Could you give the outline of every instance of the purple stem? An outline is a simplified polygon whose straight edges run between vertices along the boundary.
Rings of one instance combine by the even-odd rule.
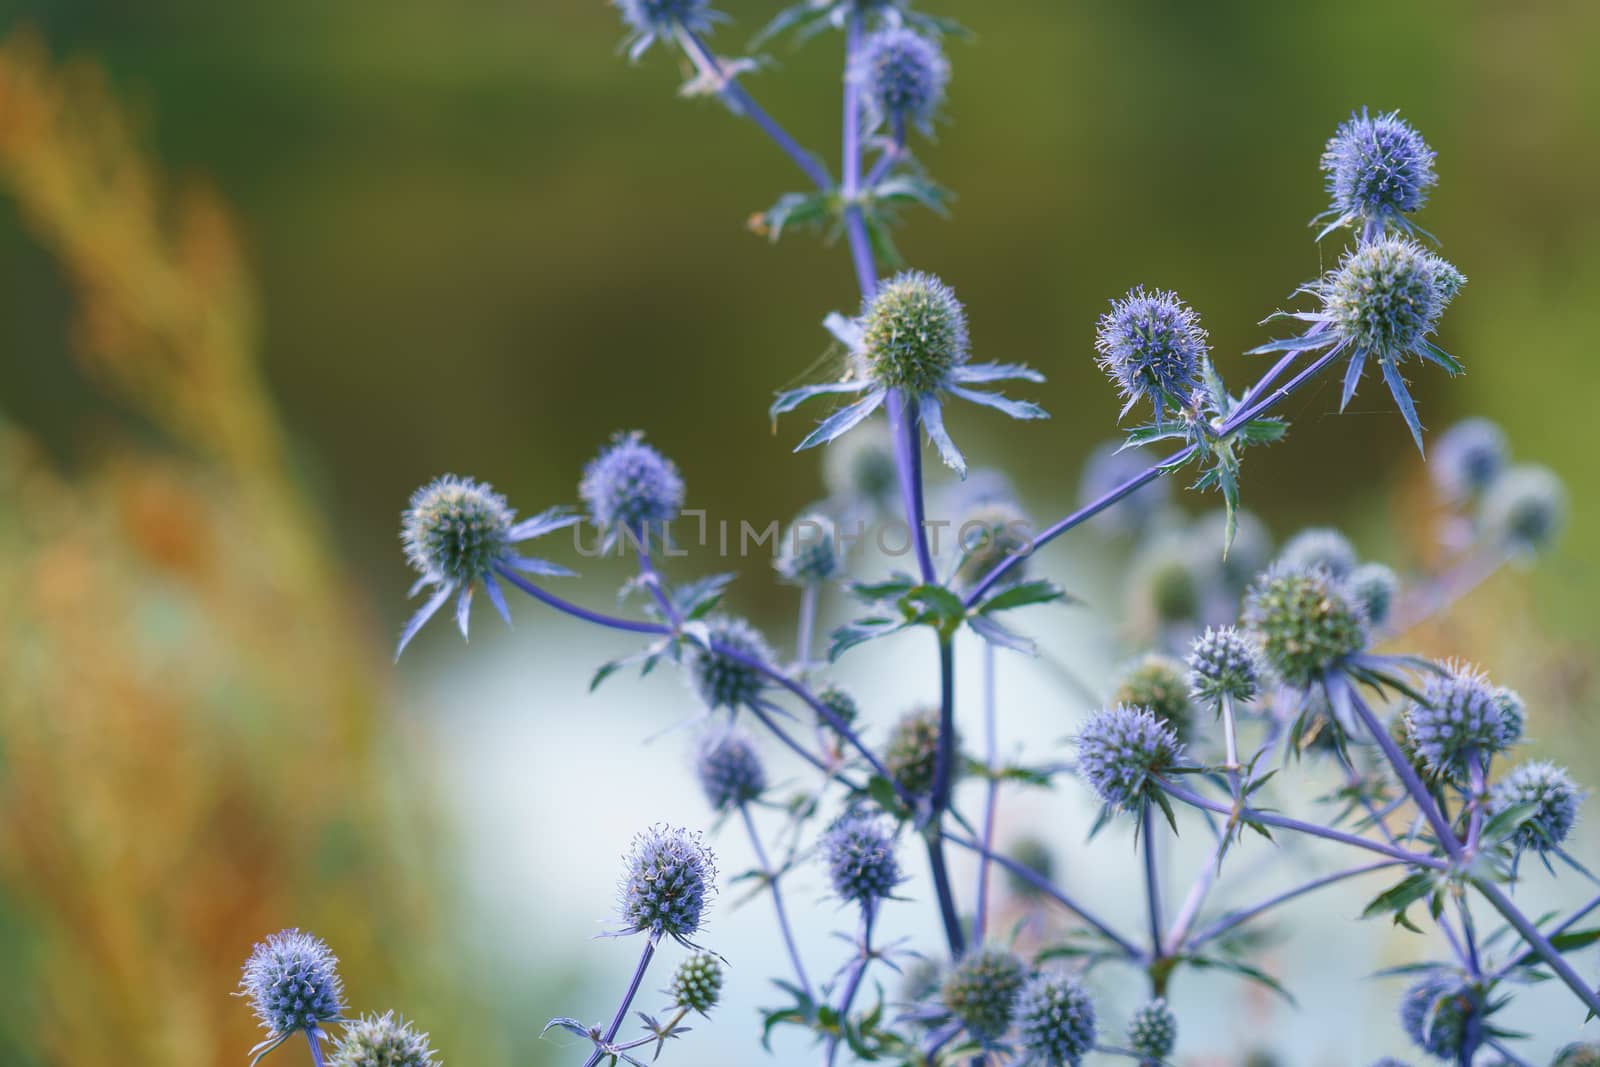
[[[953,956],[958,957],[964,952],[965,939],[957,910],[943,849],[942,830],[943,815],[950,807],[954,764],[956,760],[954,714],[954,665],[952,640],[947,636],[940,639],[940,729],[935,757],[931,795],[931,817],[925,834],[932,873],[948,945]]]
[[[1143,954],[1131,941],[1118,934],[1107,924],[1088,911],[1038,872],[1015,860],[984,848],[980,843],[956,834],[950,834],[945,837],[950,843],[974,853],[1006,870],[1048,896],[1120,948],[1131,959],[1139,959]]]
[[[658,635],[666,635],[672,632],[669,627],[656,623],[630,620],[588,610],[570,602],[535,585],[507,566],[498,566],[494,569],[499,577],[536,599],[557,610],[587,622],[613,629],[635,633]]]
[[[867,968],[872,958],[871,940],[876,913],[876,905],[872,903],[863,904],[859,948],[859,957],[855,962],[843,993],[838,1010],[839,1025],[843,1027],[862,983]],[[835,1063],[840,1039],[838,1035],[831,1035],[828,1042],[825,1062],[830,1067]]]
[[[833,181],[825,166],[812,154],[799,145],[787,131],[763,109],[733,76],[728,75],[712,52],[693,31],[680,27],[678,36],[680,45],[698,69],[715,77],[720,85],[719,92],[731,109],[750,118],[786,154],[791,158],[818,188],[825,191],[833,187]]]
[[[1400,860],[1385,860],[1342,870],[1273,896],[1264,901],[1241,910],[1231,912],[1187,939],[1186,945],[1174,945],[1171,950],[1175,953],[1186,947],[1192,949],[1225,933],[1275,907],[1324,887],[1355,877],[1400,865]]]
[[[306,1035],[314,1067],[324,1067],[324,1056],[321,1044],[322,1034],[320,1028],[314,1026],[306,1029]]]
[[[1244,807],[1240,814],[1254,821],[1338,842],[1381,854],[1408,864],[1440,870],[1448,869],[1450,864],[1434,857],[1397,848],[1330,828],[1275,814]],[[1196,807],[1231,816],[1235,812],[1231,806],[1219,803],[1169,783],[1163,783],[1162,787],[1170,796]]]
[[[782,897],[778,882],[779,872],[772,868],[747,804],[740,804],[740,812],[761,870],[772,896],[779,926],[799,984],[808,999],[812,998],[812,990],[798,950]]]
[[[1461,857],[1462,848],[1448,822],[1424,784],[1412,764],[1399,749],[1397,744],[1346,678],[1341,675],[1328,679],[1329,699],[1337,704],[1341,696],[1348,700],[1350,706],[1377,743],[1443,848],[1453,861]]]
[[[1160,959],[1162,954],[1162,931],[1160,887],[1154,836],[1156,828],[1153,804],[1147,799],[1143,806],[1141,817],[1144,842],[1144,881],[1147,903],[1147,910],[1151,940],[1150,957],[1152,961]]]
[[[1495,884],[1480,878],[1473,878],[1473,885],[1523,938],[1534,954],[1540,957],[1584,1003],[1593,1013],[1600,1013],[1600,997],[1572,967],[1537,928]]]
[[[979,860],[976,910],[974,924],[975,937],[981,945],[986,935],[992,864],[988,857],[993,848],[998,805],[999,783],[997,760],[997,743],[996,670],[994,646],[985,641],[983,651],[983,676],[985,739],[985,759],[989,774],[986,790],[982,840],[983,852]]]
[[[1595,910],[1600,907],[1600,894],[1588,902],[1550,930],[1548,937],[1553,938],[1565,932]],[[1498,971],[1494,977],[1500,978],[1515,968],[1531,961],[1535,954],[1530,951],[1507,964]]]
[[[607,1053],[603,1049],[610,1045],[616,1036],[638,991],[656,948],[655,938],[651,937],[646,940],[645,947],[627,990],[602,1039],[585,1062],[584,1067],[595,1067]]]

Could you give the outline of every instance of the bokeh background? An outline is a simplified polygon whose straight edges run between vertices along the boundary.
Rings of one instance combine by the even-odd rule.
[[[816,462],[788,454],[799,421],[772,433],[763,410],[772,390],[804,375],[828,344],[819,319],[855,302],[843,250],[799,233],[775,246],[749,232],[745,219],[797,184],[787,162],[714,102],[677,99],[677,61],[659,52],[630,68],[614,13],[598,0],[272,0],[6,0],[0,4],[0,653],[0,1058],[8,1066],[238,1063],[254,1039],[247,1006],[227,996],[253,939],[287,924],[318,929],[340,950],[357,1007],[397,1007],[432,1031],[449,1064],[569,1063],[573,1049],[536,1036],[549,1015],[606,1013],[632,953],[586,937],[609,913],[616,857],[643,822],[708,819],[685,774],[683,734],[651,738],[693,710],[672,679],[619,679],[587,697],[591,665],[628,647],[518,605],[515,631],[484,623],[470,648],[434,626],[397,669],[388,663],[409,580],[395,540],[398,513],[412,487],[447,469],[489,479],[526,512],[573,500],[580,465],[614,429],[642,426],[684,469],[695,505],[734,520],[785,518],[821,492]],[[949,221],[914,215],[901,243],[910,260],[947,278],[967,301],[980,354],[1042,367],[1051,422],[1024,428],[957,412],[952,429],[982,463],[1006,467],[1041,517],[1069,506],[1083,455],[1111,432],[1117,403],[1090,360],[1093,321],[1107,298],[1138,282],[1178,288],[1204,315],[1225,375],[1243,381],[1262,318],[1325,263],[1304,222],[1322,207],[1316,160],[1325,136],[1354,107],[1401,108],[1438,150],[1441,182],[1423,221],[1471,280],[1441,338],[1470,370],[1455,382],[1423,369],[1414,385],[1428,426],[1483,413],[1506,426],[1518,457],[1550,464],[1568,481],[1574,510],[1563,544],[1534,571],[1495,577],[1421,641],[1480,660],[1534,704],[1534,748],[1596,781],[1593,675],[1600,522],[1591,452],[1599,323],[1600,9],[1587,3],[1004,3],[944,6],[977,32],[954,46],[950,121],[919,155],[958,197]],[[1360,894],[1302,906],[1273,966],[1304,981],[1299,1015],[1221,979],[1180,983],[1195,1064],[1239,1064],[1256,1048],[1287,1064],[1346,1064],[1401,1049],[1391,1017],[1397,988],[1356,979],[1427,951],[1420,938],[1350,923]],[[1329,385],[1295,397],[1291,441],[1250,458],[1246,499],[1281,536],[1308,522],[1344,525],[1367,555],[1413,569],[1431,553],[1424,473],[1386,394],[1369,384],[1345,417]],[[833,155],[838,117],[839,42],[828,36],[797,52],[781,44],[751,87],[801,140]],[[776,949],[759,903],[720,914],[726,944],[751,946],[725,1013],[682,1060],[750,1062]],[[1009,744],[1053,745],[1083,710],[1047,671],[1021,664],[1003,685]],[[1128,857],[1077,862],[1088,801],[1070,789],[1018,803],[1009,820],[1067,819],[1057,844],[1071,882],[1116,897]],[[862,656],[844,671],[884,719],[929,693],[912,682],[925,650],[905,645],[889,678]],[[1088,536],[1053,548],[1045,564],[1118,608],[1109,580],[1126,557]],[[787,642],[795,598],[749,559],[732,602]],[[1091,670],[1120,651],[1086,613],[1039,629],[1060,656]],[[814,878],[797,886],[808,944],[825,959],[837,915]],[[1546,1052],[1576,1032],[1576,1019],[1535,997],[1521,1020]],[[718,44],[734,51],[776,5],[732,0]],[[596,565],[575,596],[604,606],[621,573]],[[1107,979],[1109,1018],[1134,1001]],[[725,871],[750,863],[727,834]],[[780,1062],[809,1062],[803,1047],[779,1045]]]

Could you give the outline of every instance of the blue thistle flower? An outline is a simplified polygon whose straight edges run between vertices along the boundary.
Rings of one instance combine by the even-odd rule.
[[[1173,728],[1146,708],[1117,705],[1099,712],[1087,722],[1077,737],[1078,770],[1105,805],[1126,810],[1135,809],[1159,790],[1159,778],[1178,764],[1183,749]]]
[[[1041,374],[1019,364],[971,363],[966,313],[953,291],[934,275],[908,270],[882,283],[855,322],[831,315],[826,325],[851,352],[852,371],[844,381],[802,387],[779,394],[769,412],[775,418],[813,397],[828,394],[866,394],[819,423],[797,446],[796,451],[831,442],[862,422],[884,404],[893,389],[915,404],[922,427],[947,465],[965,477],[966,461],[947,433],[943,419],[943,397],[952,396],[995,409],[1016,419],[1038,419],[1048,417],[1041,407],[971,386],[1013,379],[1042,382]]]
[[[1485,759],[1502,750],[1506,742],[1500,705],[1486,675],[1465,664],[1449,663],[1443,673],[1429,674],[1422,686],[1423,702],[1412,701],[1405,710],[1405,725],[1412,749],[1430,773],[1454,781],[1464,781],[1475,761]]]
[[[337,971],[337,959],[325,942],[311,934],[292,928],[274,934],[255,946],[244,966],[240,987],[241,995],[248,997],[262,1026],[271,1037],[278,1038],[300,1030],[314,1030],[323,1022],[338,1021],[345,1006],[342,981]]]
[[[1508,748],[1521,740],[1524,732],[1526,719],[1526,706],[1522,697],[1514,690],[1504,686],[1495,688],[1492,696],[1500,711],[1502,742],[1503,746]]]
[[[1345,586],[1320,567],[1304,570],[1277,565],[1260,577],[1247,594],[1243,617],[1246,627],[1259,636],[1266,661],[1285,683],[1303,690],[1339,667],[1347,658],[1360,653],[1367,643],[1368,623],[1362,607]]]
[[[859,812],[847,814],[827,830],[821,838],[819,850],[835,893],[840,899],[870,909],[881,900],[890,896],[903,879],[896,853],[896,844],[892,830],[886,823]]]
[[[1328,349],[1331,355],[1348,355],[1341,399],[1341,412],[1353,397],[1369,359],[1375,360],[1420,451],[1423,431],[1400,367],[1414,356],[1435,363],[1454,376],[1464,370],[1458,361],[1429,339],[1445,309],[1467,280],[1457,269],[1410,238],[1387,236],[1362,244],[1344,255],[1337,267],[1300,290],[1322,301],[1320,310],[1290,315],[1312,325],[1299,337],[1272,341],[1253,350],[1252,354],[1280,351],[1296,352]]]
[[[345,1024],[328,1060],[328,1067],[438,1067],[439,1062],[429,1043],[428,1035],[416,1030],[413,1025],[391,1011],[380,1015],[364,1016],[353,1022]]]
[[[1249,703],[1259,695],[1265,670],[1258,644],[1251,636],[1233,627],[1209,628],[1192,643],[1188,659],[1190,692],[1207,706],[1219,706],[1224,696],[1238,703]]]
[[[864,89],[869,131],[888,123],[899,141],[903,139],[906,124],[913,124],[926,135],[931,133],[932,123],[943,100],[950,75],[949,65],[936,39],[902,26],[890,26],[868,37],[859,54],[857,69],[851,73]]]
[[[675,1009],[694,1011],[706,1017],[719,1000],[724,978],[722,962],[711,953],[697,953],[685,959],[674,972],[668,994]]]
[[[1444,972],[1435,972],[1424,977],[1406,992],[1400,1006],[1400,1019],[1404,1031],[1419,1048],[1442,1059],[1455,1059],[1460,1055],[1469,1036],[1469,1024],[1481,1008],[1477,994],[1458,977]]]
[[[1347,582],[1351,592],[1362,606],[1370,625],[1380,627],[1386,623],[1399,590],[1399,578],[1392,569],[1380,563],[1367,563],[1359,566],[1349,574]]]
[[[823,478],[825,486],[832,497],[849,502],[861,502],[880,509],[890,510],[898,491],[898,478],[893,442],[886,422],[880,418],[872,418],[864,422],[856,433],[841,439],[823,453]]]
[[[1080,480],[1077,500],[1080,507],[1089,505],[1141,474],[1157,461],[1147,449],[1124,447],[1121,441],[1106,441],[1095,447],[1086,461]],[[1144,531],[1149,523],[1170,507],[1171,485],[1169,479],[1157,479],[1091,518],[1089,524],[1111,535],[1131,535]]]
[[[1076,1067],[1094,1045],[1097,1032],[1096,1012],[1092,1000],[1077,980],[1063,973],[1040,973],[1029,979],[1020,992],[1015,1011],[1019,1041],[1025,1057],[1020,1061],[1026,1067]]]
[[[940,707],[930,706],[907,713],[894,724],[888,736],[883,757],[885,767],[905,791],[913,795],[921,795],[932,790],[941,726]],[[952,744],[954,751],[960,752],[960,741],[957,737]]]
[[[453,594],[457,596],[456,619],[464,639],[468,633],[470,605],[474,587],[481,585],[502,618],[510,625],[509,610],[496,575],[514,581],[514,571],[541,576],[574,576],[574,572],[557,564],[518,555],[515,545],[573,525],[580,519],[565,508],[554,508],[519,522],[504,498],[487,484],[447,474],[415,491],[402,518],[401,538],[408,561],[420,576],[408,594],[413,597],[430,586],[432,594],[408,622],[397,644],[396,659],[428,619],[432,618]]]
[[[971,951],[958,962],[944,980],[941,987],[941,1001],[946,1011],[960,1021],[970,1036],[986,1046],[1002,1038],[1012,1025],[1023,987],[1028,978],[1028,970],[1022,960],[1010,951],[994,946],[983,946]]]
[[[579,488],[580,497],[587,506],[590,522],[605,533],[604,546],[610,548],[624,529],[639,538],[652,527],[664,527],[678,516],[684,502],[685,486],[675,464],[644,441],[642,431],[615,433],[610,444],[586,465]]]
[[[1531,850],[1542,853],[1560,846],[1570,834],[1577,820],[1578,810],[1585,795],[1564,769],[1547,762],[1528,762],[1520,765],[1494,786],[1491,792],[1490,811],[1495,815],[1518,805],[1534,805],[1535,813],[1517,829],[1511,840],[1518,850]]]
[[[954,575],[955,584],[969,588],[975,586],[1006,559],[1031,547],[1032,530],[1027,517],[1017,506],[1004,501],[992,500],[980,504],[963,514],[956,527],[956,549],[959,555]],[[1009,584],[1023,580],[1028,572],[1027,556],[1009,570],[1004,580]]]
[[[1148,710],[1171,729],[1180,738],[1188,737],[1194,728],[1195,710],[1190,698],[1189,672],[1182,661],[1162,653],[1149,652],[1140,656],[1123,667],[1119,673],[1111,703]]]
[[[829,684],[815,694],[817,700],[831,711],[845,726],[852,726],[859,716],[859,706],[851,694],[837,685]]]
[[[712,709],[725,707],[731,710],[754,704],[767,688],[767,679],[759,670],[718,650],[697,645],[692,654],[689,665],[689,676],[693,686],[703,702]],[[771,664],[776,657],[760,632],[744,619],[723,615],[715,615],[706,620],[707,635],[712,643],[761,663]]]
[[[1331,202],[1329,210],[1319,218],[1333,219],[1318,235],[1319,240],[1338,227],[1363,223],[1373,227],[1394,227],[1410,232],[1414,227],[1405,216],[1418,210],[1425,204],[1429,189],[1438,181],[1433,168],[1435,155],[1417,131],[1394,112],[1370,116],[1365,108],[1340,126],[1326,145],[1321,161]]]
[[[1130,1050],[1149,1060],[1166,1060],[1176,1044],[1177,1032],[1177,1019],[1164,999],[1158,998],[1139,1008],[1131,1017],[1128,1026],[1128,1044]]]
[[[781,576],[790,582],[801,585],[818,584],[838,577],[844,571],[844,553],[837,526],[829,517],[818,512],[808,512],[795,519],[782,535],[774,565]]]
[[[637,61],[657,40],[670,41],[682,30],[697,34],[708,32],[715,21],[722,21],[725,16],[710,9],[709,0],[613,0],[629,30],[627,42],[630,60]]]
[[[1455,424],[1437,437],[1433,459],[1427,464],[1434,483],[1446,500],[1454,504],[1461,504],[1481,496],[1501,474],[1508,462],[1509,449],[1505,433],[1498,425],[1485,418],[1468,418]]]
[[[1518,465],[1509,469],[1491,485],[1482,502],[1480,521],[1490,537],[1510,551],[1526,555],[1536,554],[1552,545],[1565,523],[1568,509],[1567,492],[1560,478],[1547,468],[1534,465]]]
[[[1197,410],[1207,399],[1204,378],[1208,349],[1206,332],[1200,325],[1198,315],[1172,292],[1163,290],[1146,291],[1142,286],[1129,291],[1125,298],[1111,301],[1111,310],[1099,319],[1096,345],[1099,366],[1108,374],[1126,401],[1120,416],[1125,416],[1141,399],[1148,398],[1154,406],[1156,426],[1161,426],[1168,413]]]
[[[1357,566],[1357,555],[1349,540],[1335,528],[1315,527],[1302,530],[1285,543],[1278,556],[1278,563],[1291,569],[1306,570],[1319,566],[1336,579],[1346,579]]]
[[[689,940],[700,930],[709,895],[715,892],[714,880],[717,873],[714,858],[697,833],[663,824],[651,827],[635,837],[619,887],[619,906],[625,933],[646,933],[655,940],[665,936],[693,948]]]
[[[737,808],[759,797],[767,785],[766,773],[752,741],[740,730],[725,728],[714,731],[703,739],[696,761],[697,776],[707,801],[715,811],[723,812]]]

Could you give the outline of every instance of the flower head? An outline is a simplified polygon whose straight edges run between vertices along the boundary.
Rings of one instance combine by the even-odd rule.
[[[670,40],[682,29],[696,34],[708,31],[714,22],[726,17],[710,9],[709,0],[613,0],[629,30],[628,44],[630,59],[636,60],[658,40]]]
[[[1331,204],[1326,216],[1334,219],[1319,237],[1340,226],[1360,222],[1409,230],[1412,226],[1405,216],[1421,208],[1437,179],[1433,169],[1435,155],[1418,132],[1394,112],[1370,116],[1365,108],[1340,126],[1327,144],[1321,160]]]
[[[823,481],[830,495],[845,501],[858,501],[880,508],[888,508],[894,500],[899,485],[893,443],[886,422],[880,418],[866,420],[857,432],[839,440],[823,453]]]
[[[1574,1043],[1566,1046],[1559,1051],[1550,1067],[1600,1067],[1600,1043]]]
[[[1078,768],[1089,785],[1106,805],[1127,810],[1134,809],[1159,789],[1159,778],[1177,765],[1182,748],[1172,727],[1145,708],[1116,705],[1094,715],[1079,733],[1077,740]]]
[[[1219,705],[1224,697],[1240,703],[1252,702],[1260,693],[1264,671],[1259,645],[1251,636],[1233,627],[1209,628],[1192,643],[1188,659],[1188,683],[1193,696],[1207,705]]]
[[[1204,396],[1204,368],[1208,353],[1207,336],[1196,313],[1171,291],[1134,288],[1121,300],[1112,300],[1111,310],[1099,319],[1096,346],[1100,366],[1109,375],[1126,401],[1123,416],[1141,399],[1151,399],[1158,426],[1169,413],[1192,409]]]
[[[767,780],[765,771],[752,741],[741,731],[725,727],[708,734],[701,744],[696,761],[697,776],[708,803],[718,812],[733,810],[757,798],[766,788]]]
[[[1168,726],[1181,738],[1189,734],[1194,724],[1195,710],[1190,698],[1189,674],[1184,662],[1161,653],[1146,653],[1123,668],[1112,699],[1113,703],[1147,709]]]
[[[942,983],[941,1000],[945,1009],[962,1023],[970,1035],[981,1043],[992,1043],[1002,1037],[1011,1026],[1022,989],[1028,977],[1027,969],[1022,960],[1010,951],[994,946],[982,946],[971,951],[957,963]]]
[[[909,417],[913,414],[948,465],[964,477],[967,463],[944,428],[943,398],[953,396],[998,410],[1016,419],[1039,419],[1047,416],[1037,405],[971,386],[1013,379],[1043,381],[1041,374],[1017,364],[971,363],[966,312],[952,290],[935,275],[909,270],[882,282],[855,321],[832,314],[824,324],[850,350],[851,374],[843,381],[801,387],[781,393],[769,410],[773,418],[818,395],[865,394],[818,424],[797,447],[797,451],[832,441],[858,425],[886,403],[891,390],[906,401]]]
[[[1087,459],[1080,479],[1077,499],[1080,507],[1090,505],[1143,473],[1158,460],[1143,448],[1125,448],[1122,442],[1114,440],[1097,445]],[[1091,525],[1111,535],[1137,534],[1170,505],[1171,485],[1169,479],[1157,479],[1098,513],[1088,521]]]
[[[950,67],[937,41],[933,38],[903,26],[889,26],[868,38],[861,49],[855,74],[864,89],[869,129],[889,124],[901,138],[906,124],[913,124],[927,134],[942,102],[950,75]]]
[[[1570,834],[1577,820],[1578,809],[1585,795],[1564,769],[1545,762],[1528,762],[1520,765],[1492,788],[1490,811],[1495,815],[1519,805],[1533,805],[1534,814],[1517,829],[1512,839],[1517,850],[1532,850],[1542,853],[1560,846]]]
[[[780,575],[790,582],[801,585],[822,583],[837,577],[844,570],[843,549],[835,522],[819,512],[810,512],[797,517],[782,535],[775,564]]]
[[[439,1062],[430,1045],[427,1034],[417,1031],[412,1024],[391,1011],[380,1015],[364,1016],[353,1022],[345,1024],[328,1060],[329,1067],[438,1067]]]
[[[1354,548],[1343,534],[1332,528],[1315,527],[1302,530],[1285,543],[1278,556],[1278,561],[1284,566],[1303,570],[1319,566],[1334,578],[1345,579],[1355,568],[1358,561]]]
[[[954,577],[957,584],[969,588],[975,586],[993,570],[1011,556],[1029,549],[1032,543],[1032,529],[1025,514],[1014,505],[1003,501],[990,501],[978,505],[965,513],[956,528],[956,547],[960,557]],[[1026,574],[1027,561],[1025,557],[1008,571],[1005,577],[1008,582],[1020,581]]]
[[[1427,467],[1434,483],[1446,500],[1458,504],[1477,498],[1489,488],[1506,467],[1509,451],[1505,433],[1496,423],[1484,418],[1468,418],[1452,426],[1436,439],[1433,457]]]
[[[502,617],[509,623],[509,613],[498,579],[519,582],[517,572],[543,576],[572,576],[570,569],[517,554],[515,545],[575,524],[578,517],[558,507],[519,522],[504,498],[485,483],[446,474],[415,491],[402,517],[401,540],[408,560],[419,576],[411,595],[432,587],[431,596],[408,622],[398,643],[397,658],[417,632],[455,593],[457,597],[456,621],[464,637],[468,634],[469,611],[474,588],[481,585]]]
[[[1405,712],[1406,729],[1415,755],[1431,774],[1453,781],[1464,781],[1477,760],[1489,757],[1504,747],[1505,735],[1495,691],[1484,674],[1465,664],[1447,664],[1444,673],[1429,674],[1422,687],[1423,701],[1409,703]]]
[[[1094,1045],[1097,1031],[1096,1012],[1092,1001],[1079,982],[1068,975],[1057,973],[1041,973],[1030,978],[1022,988],[1015,1010],[1019,1041],[1025,1057],[1022,1063],[1039,1067],[1076,1067]]]
[[[1481,1008],[1478,996],[1460,978],[1444,972],[1434,972],[1421,979],[1406,992],[1400,1006],[1400,1017],[1403,1029],[1418,1048],[1443,1059],[1454,1059],[1460,1054],[1469,1034],[1470,1023]]]
[[[1500,711],[1502,743],[1506,748],[1520,741],[1523,735],[1526,721],[1526,705],[1520,694],[1510,688],[1502,686],[1494,689],[1493,698]]]
[[[848,814],[828,829],[821,839],[820,851],[835,894],[842,900],[868,908],[890,895],[903,879],[896,853],[896,844],[892,830],[887,824],[866,814],[857,812]]]
[[[724,978],[722,963],[716,956],[708,953],[696,953],[685,959],[675,971],[668,991],[673,1007],[682,1010],[691,1010],[705,1016],[718,1003]]]
[[[707,706],[714,709],[724,707],[735,710],[758,700],[766,688],[766,677],[752,666],[729,655],[729,650],[760,663],[773,663],[773,652],[761,634],[745,620],[733,616],[716,615],[707,620],[708,634],[716,648],[696,647],[689,664],[689,675],[696,692]]]
[[[345,1007],[342,981],[337,971],[337,959],[324,941],[311,934],[290,928],[276,933],[256,945],[244,966],[240,987],[241,994],[250,999],[263,1028],[275,1036],[316,1028],[320,1023],[337,1020]]]
[[[1490,537],[1510,550],[1529,555],[1540,552],[1552,544],[1564,525],[1568,509],[1567,492],[1560,478],[1547,468],[1534,465],[1519,465],[1509,469],[1491,485],[1483,500],[1480,521]]]
[[[1347,582],[1350,590],[1362,607],[1370,624],[1376,627],[1384,625],[1388,618],[1398,592],[1399,580],[1394,571],[1386,565],[1378,563],[1364,563],[1350,573]]]
[[[1312,324],[1301,336],[1269,342],[1253,352],[1329,350],[1329,356],[1348,356],[1341,398],[1341,411],[1355,394],[1368,360],[1375,361],[1421,452],[1422,428],[1401,367],[1414,357],[1435,363],[1453,375],[1461,372],[1462,365],[1430,339],[1447,307],[1467,280],[1456,268],[1408,237],[1384,236],[1361,244],[1344,255],[1336,267],[1302,290],[1321,301],[1321,309],[1292,316]]]
[[[1303,570],[1276,565],[1260,578],[1247,595],[1244,612],[1244,624],[1260,637],[1266,661],[1285,683],[1303,689],[1337,668],[1345,660],[1365,648],[1369,628],[1362,607],[1344,586],[1321,568]]]
[[[586,465],[579,489],[592,523],[605,533],[608,547],[624,529],[636,536],[644,535],[652,527],[662,527],[677,517],[684,502],[685,486],[675,464],[656,449],[645,443],[641,431],[614,434],[610,444]]]
[[[1214,557],[1202,556],[1193,540],[1181,531],[1172,530],[1153,534],[1139,549],[1131,561],[1125,592],[1129,615],[1139,636],[1151,640],[1164,637],[1170,627],[1182,632],[1199,621],[1205,611]]]
[[[626,933],[646,933],[657,939],[665,935],[685,945],[700,929],[708,898],[715,890],[715,858],[697,833],[663,824],[652,827],[635,836],[619,887],[619,909]]]
[[[931,706],[910,712],[897,721],[890,731],[883,756],[885,767],[904,790],[917,796],[932,789],[939,742],[941,712],[937,706]],[[952,746],[959,751],[959,740]]]
[[[1128,1044],[1131,1051],[1151,1060],[1165,1060],[1171,1053],[1177,1038],[1177,1020],[1164,999],[1158,998],[1139,1008],[1131,1017],[1128,1026]]]
[[[837,685],[829,684],[815,694],[818,701],[826,707],[846,726],[851,726],[859,716],[859,706],[851,694]]]

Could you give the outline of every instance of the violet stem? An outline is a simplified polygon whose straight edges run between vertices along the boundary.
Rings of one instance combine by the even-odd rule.
[[[584,1067],[595,1067],[606,1054],[605,1050],[615,1038],[638,991],[656,948],[656,941],[654,937],[649,937],[627,990],[601,1041],[585,1062]]]
[[[1400,865],[1404,861],[1384,860],[1339,871],[1273,896],[1257,904],[1227,914],[1187,939],[1187,946],[1174,944],[1170,950],[1175,953],[1184,947],[1193,949],[1211,940],[1277,906],[1330,885],[1355,877]]]
[[[1540,957],[1585,1004],[1593,1013],[1600,1013],[1600,997],[1573,969],[1563,956],[1537,928],[1496,885],[1481,878],[1473,878],[1472,883],[1489,902],[1518,932],[1528,944],[1533,953]]]
[[[779,926],[800,987],[808,999],[813,997],[812,991],[791,927],[778,883],[779,873],[771,865],[747,804],[741,804],[739,809],[757,859],[772,896]]]
[[[955,754],[953,642],[949,635],[940,637],[940,724],[931,791],[931,815],[925,834],[932,873],[948,945],[953,956],[958,957],[964,952],[965,942],[945,859],[942,836],[943,816],[950,807]]]
[[[1600,907],[1600,896],[1599,894],[1550,930],[1548,937],[1553,938],[1565,932],[1595,910]],[[1529,951],[1504,966],[1496,972],[1494,978],[1501,978],[1512,970],[1532,960],[1535,954]]]
[[[806,582],[802,588],[797,626],[796,655],[798,673],[803,679],[808,672],[812,653],[812,648],[820,587],[817,582]]]
[[[842,995],[838,1011],[839,1024],[841,1028],[846,1024],[848,1014],[861,985],[868,965],[872,958],[871,939],[877,906],[873,903],[863,904],[858,959],[855,963]],[[837,1034],[829,1037],[825,1063],[831,1067],[835,1062],[840,1039]]]
[[[1162,932],[1160,886],[1155,847],[1154,805],[1146,799],[1141,814],[1144,843],[1144,881],[1151,942],[1150,959],[1154,961],[1160,958],[1162,953]]]
[[[321,1044],[321,1031],[319,1027],[313,1026],[305,1030],[314,1067],[324,1067],[324,1056]]]
[[[985,642],[983,650],[983,682],[985,737],[985,761],[989,775],[986,791],[982,842],[984,853],[979,859],[977,897],[974,925],[974,937],[981,945],[986,934],[992,865],[988,857],[993,847],[1000,784],[997,763],[996,653],[993,645]]]
[[[590,623],[622,631],[663,636],[672,632],[669,627],[661,624],[620,618],[588,610],[570,602],[535,585],[507,566],[495,566],[495,572],[498,576],[534,598],[557,610]]]
[[[1346,697],[1355,713],[1381,749],[1420,811],[1433,830],[1441,845],[1452,860],[1460,858],[1461,847],[1447,821],[1410,762],[1399,749],[1396,743],[1346,678],[1339,676],[1330,680],[1329,697],[1336,703],[1340,694]]]

